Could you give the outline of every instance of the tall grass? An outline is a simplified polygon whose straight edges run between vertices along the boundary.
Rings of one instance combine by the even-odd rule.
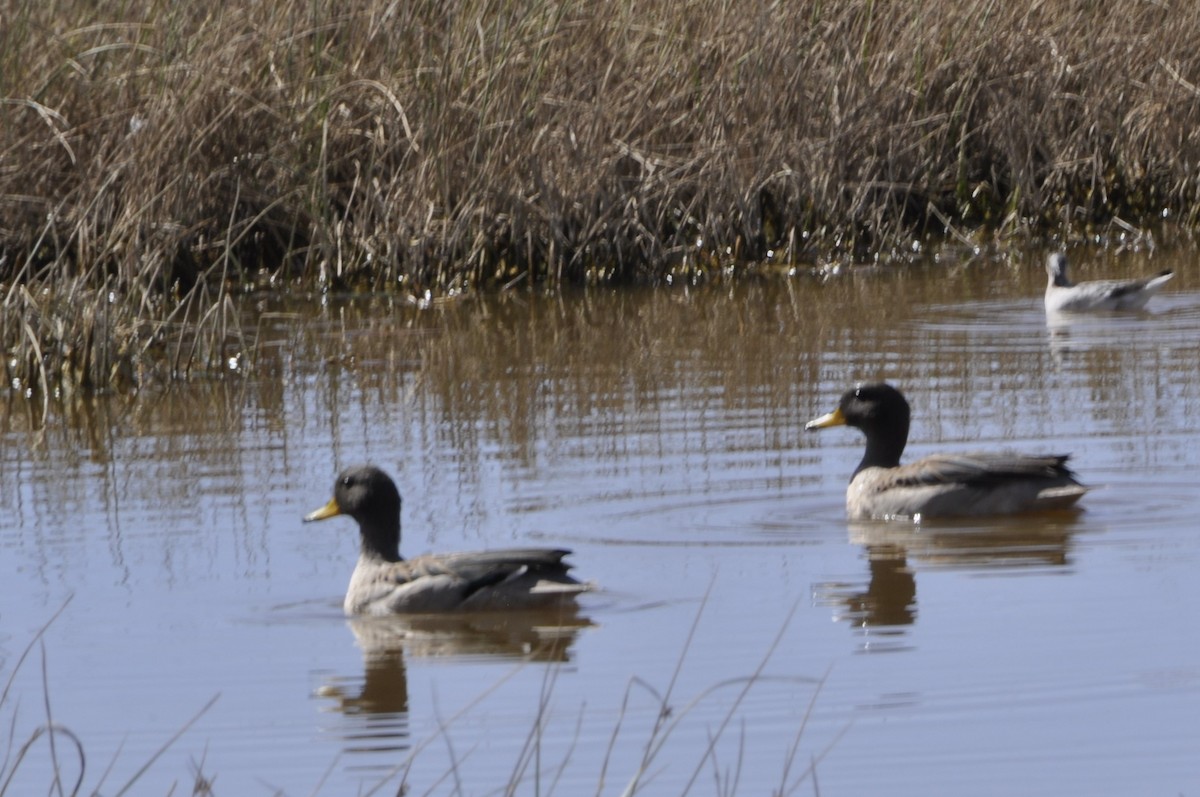
[[[752,689],[770,683],[811,684],[814,690],[780,763],[779,786],[772,794],[792,795],[810,781],[815,785],[817,765],[832,751],[851,726],[844,724],[820,750],[809,754],[807,766],[799,757],[800,746],[828,673],[819,678],[796,675],[772,676],[765,671],[789,626],[796,607],[790,611],[752,673],[720,680],[685,701],[678,694],[679,680],[710,596],[704,595],[664,689],[641,677],[631,677],[620,701],[617,718],[599,764],[594,793],[601,796],[613,785],[626,797],[644,793],[655,788],[654,779],[666,766],[664,749],[697,708],[731,691],[733,697],[716,713],[717,725],[710,728],[680,794],[690,794],[705,773],[712,777],[718,795],[740,794],[745,735],[744,719],[733,760],[721,763],[717,755],[718,745],[738,730],[732,727]],[[0,797],[6,797],[44,777],[46,793],[66,797],[102,794],[122,795],[147,793],[140,781],[157,762],[218,700],[217,694],[171,736],[122,785],[105,785],[117,762],[114,758],[98,776],[92,776],[84,743],[71,729],[55,720],[49,691],[44,635],[70,603],[70,597],[35,634],[16,661],[0,691],[0,723],[11,731],[7,742],[0,742]],[[560,760],[551,760],[543,746],[549,732],[554,690],[561,669],[553,663],[545,668],[532,722],[506,782],[495,792],[505,794],[553,794],[572,762],[581,735],[578,722]],[[434,732],[412,744],[402,759],[383,776],[361,785],[360,795],[410,792],[416,763],[431,746],[442,742],[450,754],[446,771],[430,770],[436,775],[426,794],[442,783],[452,784],[454,793],[462,794],[462,758],[456,755],[452,736],[454,724],[478,711],[483,701],[509,682],[529,662],[540,660],[536,651],[524,663],[510,670],[449,717],[439,717]],[[12,692],[15,680],[36,646],[41,652],[41,708],[45,720],[27,733],[24,728],[21,699]],[[648,696],[652,717],[644,739],[632,741],[628,756],[619,756],[617,748],[627,730],[626,724]],[[183,784],[182,791],[196,797],[212,797],[215,778],[204,775],[205,760],[192,761],[191,787]],[[320,794],[339,759],[335,758],[310,794]],[[421,623],[431,630],[438,625],[428,616]],[[455,629],[454,618],[449,616],[447,628]],[[176,795],[177,781],[166,794]],[[386,639],[390,634],[386,625],[381,627]],[[389,652],[402,655],[403,646]]]
[[[29,780],[45,777],[47,794],[74,797],[84,793],[98,796],[116,762],[114,758],[100,775],[94,786],[83,792],[85,780],[88,774],[88,759],[83,741],[71,729],[55,720],[48,685],[46,653],[43,638],[50,625],[64,612],[72,598],[68,598],[49,620],[40,628],[16,661],[0,693],[0,717],[10,733],[0,752],[0,797],[14,794],[14,780],[24,788],[19,779],[25,769],[38,770]],[[20,722],[22,718],[20,699],[10,700],[10,693],[23,665],[36,645],[40,647],[42,687],[41,706],[45,720],[26,734]],[[133,793],[139,781],[154,764],[217,700],[216,695],[148,758],[123,785],[116,786],[115,797]],[[201,763],[193,765],[192,797],[205,797],[211,794],[208,779],[202,774]],[[39,757],[40,745],[45,747],[45,757]]]
[[[523,281],[654,280],[678,272],[769,259],[791,262],[901,250],[931,236],[1057,232],[1116,219],[1134,225],[1165,212],[1196,224],[1200,181],[1200,6],[1135,0],[1103,9],[1081,0],[926,2],[913,3],[624,0],[608,3],[490,0],[311,0],[307,3],[12,0],[0,25],[0,271],[8,377],[30,390],[46,390],[51,380],[93,388],[136,375],[151,353],[170,359],[169,376],[218,367],[238,345],[213,320],[232,294],[250,288],[362,286],[419,293]],[[201,334],[202,346],[170,350],[177,323]]]
[[[600,757],[594,792],[598,796],[609,793],[625,796],[663,792],[659,776],[674,763],[684,767],[678,793],[683,796],[699,790],[698,780],[712,778],[707,792],[729,797],[744,792],[742,777],[746,740],[745,718],[738,719],[750,691],[770,683],[811,684],[814,690],[780,763],[779,785],[772,795],[792,795],[811,782],[815,795],[820,793],[816,783],[816,768],[850,729],[850,723],[841,727],[821,750],[809,754],[807,765],[800,757],[800,746],[828,674],[819,678],[795,675],[771,676],[765,670],[783,638],[797,607],[792,608],[752,673],[723,679],[685,700],[679,695],[679,681],[709,599],[705,594],[664,688],[636,675],[628,681],[616,712],[616,721],[606,744]],[[534,711],[534,716],[507,782],[495,784],[497,794],[555,794],[568,770],[590,786],[591,773],[581,776],[577,772],[582,763],[573,760],[581,738],[582,714],[569,737],[551,730],[552,698],[560,669],[553,665],[544,671],[541,692]],[[432,780],[425,793],[430,795],[440,784],[447,784],[455,794],[464,794],[463,773],[464,756],[456,753],[453,735],[454,723],[478,711],[482,701],[502,686],[519,670],[513,669],[449,717],[439,717],[435,732],[414,743],[400,762],[363,791],[364,796],[387,793],[407,794],[412,789],[415,765],[428,748],[438,742],[445,745],[449,762],[445,771],[431,770]],[[732,693],[714,716],[690,769],[685,754],[665,751],[698,709]],[[554,754],[544,748],[545,739],[554,737],[564,749]],[[719,760],[718,747],[735,747],[730,760]],[[649,725],[630,733],[629,724]]]

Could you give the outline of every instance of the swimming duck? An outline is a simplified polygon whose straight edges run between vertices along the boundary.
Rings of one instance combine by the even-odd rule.
[[[843,424],[860,429],[866,436],[866,453],[853,474],[846,495],[847,513],[851,520],[909,518],[916,520],[938,517],[1003,515],[1070,508],[1087,490],[1066,465],[1069,455],[1025,455],[1009,452],[975,452],[959,454],[935,454],[902,466],[900,460],[909,432],[910,406],[899,390],[885,383],[861,384],[843,394],[837,409],[806,424],[806,432]]]
[[[580,593],[592,588],[569,576],[570,565],[562,561],[570,550],[545,548],[521,548],[471,552],[423,555],[405,561],[399,554],[401,497],[393,480],[382,470],[368,464],[345,469],[336,478],[333,497],[327,504],[304,517],[305,522],[322,520],[339,515],[348,515],[358,523],[361,540],[360,554],[343,603],[347,615],[369,615],[547,608],[569,604]]]
[[[1049,255],[1046,262],[1048,280],[1045,296],[1045,308],[1048,313],[1120,310],[1138,310],[1173,277],[1173,271],[1167,270],[1151,278],[1135,280],[1111,280],[1091,281],[1075,284],[1067,277],[1067,256],[1060,251]]]

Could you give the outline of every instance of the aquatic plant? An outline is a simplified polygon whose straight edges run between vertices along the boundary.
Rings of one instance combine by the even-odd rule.
[[[815,688],[781,764],[777,795],[794,794],[804,783],[815,781],[817,765],[830,753],[851,726],[845,725],[819,752],[811,754],[807,765],[796,771],[801,742],[827,674],[819,678],[768,675],[766,668],[790,623],[794,606],[751,674],[721,679],[683,703],[677,696],[678,681],[709,599],[705,594],[664,689],[660,690],[642,676],[629,679],[597,777],[595,794],[604,794],[611,774],[618,767],[616,748],[638,695],[650,695],[653,720],[638,754],[635,743],[633,766],[620,793],[628,797],[644,792],[663,765],[657,762],[666,744],[697,707],[729,691],[734,692],[708,736],[682,792],[686,795],[704,772],[711,775],[721,796],[739,793],[745,727],[737,745],[737,754],[732,762],[718,762],[717,747],[730,729],[748,693],[757,685],[772,681],[811,683]],[[43,636],[70,603],[69,598],[37,632],[15,662],[0,693],[0,716],[11,731],[7,745],[0,755],[0,797],[9,796],[19,773],[26,767],[40,767],[38,775],[45,773],[47,793],[63,795],[99,794],[117,761],[110,762],[94,785],[83,791],[89,771],[85,744],[70,728],[55,719],[49,692]],[[552,664],[543,669],[542,688],[528,733],[502,793],[552,793],[570,764],[581,724],[560,760],[551,762],[542,746],[551,716],[551,702],[560,667]],[[456,784],[454,791],[461,794],[462,775],[451,737],[454,723],[478,709],[484,699],[507,683],[524,665],[519,666],[494,682],[452,716],[440,719],[435,732],[412,745],[394,768],[371,783],[364,783],[362,794],[407,793],[414,765],[434,743],[444,743],[451,754],[449,766],[435,781]],[[21,729],[19,703],[9,699],[14,682],[35,646],[42,650],[42,706],[44,720],[26,734]],[[216,703],[219,695],[212,698],[153,753],[113,795],[130,794],[150,768]],[[192,763],[191,792],[192,797],[211,797],[214,778],[203,775],[204,761]],[[337,759],[311,792],[319,794]],[[45,755],[35,755],[41,745]],[[528,661],[538,661],[537,652]]]
[[[49,620],[38,630],[16,661],[0,694],[0,711],[11,714],[5,722],[10,732],[7,744],[0,756],[0,797],[11,794],[15,779],[24,767],[44,766],[47,793],[70,797],[81,794],[88,771],[88,760],[84,744],[69,727],[55,720],[48,685],[46,655],[43,638],[47,630],[72,601],[69,597]],[[35,646],[40,646],[44,721],[33,728],[19,745],[18,733],[20,714],[19,705],[10,701],[10,693],[19,672]],[[128,794],[150,768],[218,699],[215,695],[198,713],[189,720],[134,772],[131,777],[113,793],[117,797]],[[209,781],[202,773],[202,764],[195,764],[191,794],[195,797],[210,796]],[[98,781],[85,793],[98,795],[115,761],[101,774]],[[46,747],[44,761],[31,756],[40,746]]]
[[[765,671],[791,620],[790,612],[752,674],[722,679],[683,702],[677,694],[679,679],[708,600],[707,593],[700,605],[674,667],[662,690],[643,677],[632,676],[621,698],[615,722],[596,777],[595,795],[605,794],[614,778],[622,796],[629,797],[649,791],[666,765],[662,751],[698,707],[732,690],[734,696],[725,703],[716,726],[707,729],[707,744],[703,745],[680,793],[689,794],[703,773],[711,776],[717,795],[738,795],[746,740],[744,724],[732,760],[719,761],[718,745],[726,739],[750,690],[765,683],[783,681],[813,684],[813,693],[780,766],[778,796],[793,794],[804,784],[815,781],[817,765],[832,751],[850,726],[845,724],[819,752],[811,754],[807,766],[797,767],[801,742],[827,675],[817,678],[798,676],[771,676]],[[571,763],[582,723],[581,716],[561,758],[554,761],[543,747],[544,737],[556,735],[550,730],[551,700],[559,670],[558,665],[546,667],[533,720],[508,780],[497,790],[504,794],[553,794]],[[449,752],[449,767],[434,778],[434,782],[452,784],[454,793],[463,793],[462,760],[454,753],[453,724],[477,709],[483,700],[506,683],[517,670],[498,680],[453,715],[439,720],[436,731],[413,745],[393,769],[365,788],[364,795],[409,792],[414,766],[431,745],[441,742]],[[617,747],[640,697],[649,695],[652,721],[643,740],[632,742],[632,756],[620,762]],[[619,772],[628,765],[630,772]]]
[[[1111,228],[1122,235],[1166,214],[1193,226],[1200,211],[1200,53],[1200,7],[1126,2],[1097,15],[1091,5],[1068,2],[884,4],[861,0],[843,3],[585,2],[314,2],[298,5],[236,1],[214,9],[149,0],[117,4],[16,2],[0,29],[0,329],[9,383],[33,394],[215,372],[252,353],[230,324],[229,299],[245,291],[363,287],[423,296],[491,285],[665,279],[765,261],[793,263],[910,251],[941,239]]]

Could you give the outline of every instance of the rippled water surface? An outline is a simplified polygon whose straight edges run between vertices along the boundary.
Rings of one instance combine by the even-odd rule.
[[[202,777],[217,795],[387,794],[618,793],[636,779],[645,794],[1190,794],[1200,791],[1200,529],[1200,276],[1194,256],[1078,254],[1073,269],[1081,280],[1175,268],[1178,276],[1144,313],[1046,321],[1040,258],[869,270],[688,290],[598,291],[554,298],[524,293],[424,307],[379,299],[247,308],[261,343],[254,376],[55,407],[44,427],[31,403],[11,395],[0,404],[0,684],[10,684],[0,705],[8,794],[47,793],[56,761],[68,792],[80,760],[65,732],[20,748],[50,721],[69,729],[86,753],[86,792],[115,793],[147,763],[134,794],[191,794]],[[358,547],[351,520],[302,525],[299,518],[326,501],[337,469],[363,460],[393,473],[404,497],[405,552],[545,544],[572,548],[578,575],[600,584],[575,617],[468,618],[348,624],[339,605]],[[886,378],[906,391],[915,413],[908,455],[991,446],[1073,454],[1076,470],[1094,489],[1079,515],[924,525],[846,522],[844,486],[861,454],[861,436],[849,428],[803,433],[855,380]]]

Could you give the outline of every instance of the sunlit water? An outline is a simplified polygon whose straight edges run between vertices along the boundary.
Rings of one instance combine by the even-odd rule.
[[[72,731],[86,752],[85,790],[113,794],[151,760],[133,794],[191,794],[198,774],[220,795],[394,794],[405,783],[411,794],[618,793],[639,775],[643,793],[750,794],[1189,794],[1200,790],[1200,531],[1200,373],[1200,294],[1194,257],[1074,255],[1078,279],[1177,268],[1178,277],[1145,313],[1046,322],[1040,257],[778,279],[696,290],[606,291],[550,298],[525,294],[421,308],[383,300],[265,308],[255,375],[57,408],[43,430],[23,398],[5,401],[0,459],[0,686],[13,679],[0,709],[10,795],[50,791],[53,754],[44,736],[15,764],[19,748],[50,720]],[[572,547],[578,575],[599,583],[577,617],[350,625],[339,601],[358,549],[350,520],[303,526],[299,518],[325,501],[339,466],[374,461],[394,474],[403,494],[406,552],[541,544]],[[844,485],[862,452],[855,430],[801,431],[855,380],[886,377],[906,391],[915,412],[909,455],[992,446],[1070,454],[1083,481],[1097,486],[1076,516],[922,526],[846,522]],[[68,792],[80,758],[64,734],[52,750]]]

